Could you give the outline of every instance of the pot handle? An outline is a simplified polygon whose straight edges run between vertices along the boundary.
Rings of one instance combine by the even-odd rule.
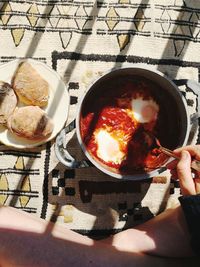
[[[195,95],[197,95],[197,112],[193,114],[192,114],[190,118],[191,122],[192,123],[196,121],[197,121],[198,118],[200,118],[200,83],[197,82],[193,80],[187,79],[180,79],[178,80],[174,80],[174,83],[178,86],[184,85],[188,88],[192,90]]]
[[[92,163],[88,160],[77,161],[77,160],[73,158],[67,150],[67,145],[74,135],[76,129],[75,120],[74,120],[68,125],[57,135],[55,143],[55,153],[59,161],[66,166],[72,169],[79,168],[91,167],[92,165]]]

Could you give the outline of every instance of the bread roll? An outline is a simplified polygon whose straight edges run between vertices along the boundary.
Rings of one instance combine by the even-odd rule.
[[[27,105],[31,105],[43,107],[47,105],[48,101],[49,93],[49,86],[48,82],[41,77],[37,70],[32,67],[28,62],[24,62],[20,63],[16,71],[12,80],[12,86],[18,96],[20,101],[25,104]]]
[[[11,115],[16,107],[17,103],[17,97],[14,91],[8,83],[1,81],[0,82],[0,124],[6,124],[9,116]]]
[[[23,106],[25,107],[20,107],[15,109],[14,113],[9,117],[8,124],[8,129],[12,132],[21,137],[23,137],[32,140],[39,140],[44,139],[50,135],[52,133],[53,129],[53,123],[52,121],[42,109],[37,106]]]

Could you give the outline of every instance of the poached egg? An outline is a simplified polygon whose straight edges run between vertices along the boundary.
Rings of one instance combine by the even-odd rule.
[[[134,117],[138,123],[149,123],[153,121],[156,121],[158,116],[159,108],[158,104],[152,99],[144,99],[141,97],[130,100],[132,101],[131,102],[131,106],[132,112]]]
[[[115,164],[117,165],[122,163],[122,161],[126,158],[126,154],[122,148],[126,146],[129,140],[125,137],[125,133],[123,129],[119,130],[120,134],[116,135],[114,132],[114,129],[99,128],[99,129],[95,131],[95,141],[97,145],[97,156],[105,162]],[[124,99],[120,103],[121,108],[126,112],[128,116],[132,118],[134,124],[135,120],[138,124],[155,122],[158,116],[159,108],[158,104],[151,98],[145,100],[142,96],[138,96],[140,97],[129,99]],[[128,108],[123,109],[127,106]],[[122,106],[123,103],[123,108]]]
[[[95,137],[95,139],[98,147],[97,152],[97,156],[106,162],[111,162],[115,164],[120,164],[123,160],[125,156],[125,153],[121,151],[120,147],[120,143],[105,129],[100,129],[96,132]]]

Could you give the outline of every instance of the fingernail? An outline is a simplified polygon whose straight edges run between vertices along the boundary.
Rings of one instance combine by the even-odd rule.
[[[181,154],[182,159],[186,160],[187,158],[188,160],[188,152],[183,150]]]

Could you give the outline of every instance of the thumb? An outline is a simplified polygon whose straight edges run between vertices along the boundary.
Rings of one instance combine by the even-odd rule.
[[[195,187],[192,176],[191,167],[191,157],[188,151],[184,150],[181,153],[179,163],[178,161],[177,168],[177,173],[179,180],[181,190],[183,195],[191,195],[196,193]]]

